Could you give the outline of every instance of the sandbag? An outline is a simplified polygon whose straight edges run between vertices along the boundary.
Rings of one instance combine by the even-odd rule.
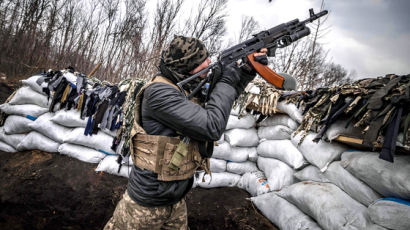
[[[236,186],[241,176],[236,174],[226,172],[216,173],[212,173],[212,177],[208,174],[205,175],[205,172],[200,172],[197,176],[196,183],[197,181],[197,186],[204,188],[226,187],[232,187]]]
[[[230,144],[224,141],[216,146],[214,146],[214,148],[212,156],[214,158],[223,159],[225,160],[230,157],[229,156],[231,153],[231,148]]]
[[[65,144],[60,145],[58,149],[58,153],[72,157],[84,162],[93,163],[99,163],[106,155],[100,152],[90,148],[78,145],[76,145],[68,143],[63,143]]]
[[[95,170],[97,172],[105,172],[111,174],[128,178],[131,171],[131,166],[121,165],[120,165],[117,161],[118,156],[107,156],[103,159],[102,159]]]
[[[47,87],[47,83],[45,82],[44,82],[40,85],[35,82],[39,79],[38,78],[42,77],[42,75],[35,75],[27,79],[21,81],[24,86],[29,86],[30,88],[36,92],[41,94],[46,95],[42,90],[43,87]]]
[[[248,129],[254,127],[255,127],[256,121],[256,120],[253,115],[249,114],[246,115],[241,117],[240,117],[232,115],[229,116],[228,122],[226,128],[226,130],[234,129],[235,128]]]
[[[27,134],[11,134],[9,135],[5,133],[4,128],[5,127],[0,127],[0,141],[2,141],[11,146],[14,148],[18,147],[17,146],[26,135]]]
[[[285,114],[278,114],[269,117],[265,119],[258,124],[261,127],[265,127],[281,125],[286,126],[289,128],[295,131],[298,125],[297,124],[292,118]]]
[[[258,170],[256,163],[248,161],[244,161],[246,162],[228,162],[226,166],[226,170],[229,172],[237,174],[242,175],[248,172],[253,172]]]
[[[274,140],[285,140],[290,139],[290,136],[293,131],[288,127],[283,125],[278,125],[274,126],[260,127],[258,129],[258,135],[259,139]]]
[[[364,182],[377,192],[386,197],[395,197],[410,200],[410,182],[409,178],[410,172],[410,156],[402,156],[396,155],[394,158],[394,164],[379,158],[379,153],[371,152],[350,151],[343,153],[341,165],[356,177]]]
[[[292,133],[292,142],[298,149],[302,154],[307,161],[313,165],[319,168],[322,172],[326,171],[329,164],[334,161],[339,160],[342,153],[347,150],[347,146],[341,144],[335,143],[329,143],[321,140],[317,143],[312,141],[317,134],[310,132],[306,137],[303,142],[299,145],[302,135],[301,133],[295,136]]]
[[[215,147],[214,146],[214,151],[212,157],[215,158],[231,161],[236,162],[244,162],[248,159],[249,155],[254,153],[255,151],[256,153],[256,148],[252,147],[251,148],[241,147],[231,147],[229,143],[225,142]]]
[[[98,134],[95,134],[91,136],[85,136],[84,133],[85,128],[75,128],[70,132],[64,140],[64,142],[75,144],[77,145],[81,145],[92,148],[98,151],[108,154],[115,154],[115,153],[111,148],[112,143],[114,138],[108,135],[103,132],[98,132]]]
[[[264,173],[268,179],[268,181],[271,191],[274,191],[282,189],[283,187],[291,184],[294,183],[294,179],[293,174],[294,174],[294,170],[285,163],[281,161],[274,159],[270,158],[258,157],[257,164],[258,168],[262,171],[264,172]]]
[[[270,191],[270,188],[266,177],[263,172],[258,170],[259,171],[248,172],[243,175],[242,176],[238,182],[237,187],[244,189],[252,195],[250,196],[257,196],[266,193]]]
[[[17,115],[22,116],[24,117],[28,115],[30,116],[37,117],[47,112],[48,112],[48,108],[44,108],[37,105],[26,104],[24,105],[12,105],[8,103],[6,103],[0,105],[0,110],[7,114],[12,115]]]
[[[252,129],[232,129],[225,132],[225,139],[231,146],[244,147],[256,147],[258,144],[259,140],[256,129],[254,128],[250,128]]]
[[[33,131],[28,134],[25,137],[19,144],[17,147],[18,152],[19,151],[30,150],[35,150],[35,149],[43,151],[52,153],[53,152],[58,152],[58,148],[60,144],[41,134],[35,131]]]
[[[0,140],[0,151],[7,152],[17,152],[17,150],[8,144]]]
[[[290,202],[296,206],[305,213],[315,219],[322,228],[331,230],[348,229],[369,229],[373,225],[370,220],[366,207],[353,199],[336,186],[330,183],[310,182],[300,182],[287,187],[276,193],[276,194]]]
[[[346,170],[340,165],[340,161],[337,161],[330,164],[328,168],[324,173],[324,175],[330,182],[334,184],[340,188],[350,196],[357,201],[361,203],[367,207],[375,201],[381,198],[379,194],[377,193],[367,185],[355,177]]]
[[[87,119],[81,119],[80,116],[80,112],[77,110],[71,109],[73,110],[64,111],[66,110],[61,110],[57,111],[53,117],[52,116],[51,121],[66,127],[73,127],[71,128],[81,127],[85,128],[87,124]]]
[[[13,97],[9,102],[9,104],[14,105],[32,104],[37,105],[44,108],[48,108],[49,103],[48,100],[47,96],[41,94],[33,90],[30,87],[26,86],[28,87],[23,87],[17,90],[15,95]]]
[[[301,170],[294,173],[294,175],[298,180],[302,181],[306,181],[325,182],[329,182],[329,181],[317,167],[312,165],[309,165]]]
[[[371,220],[375,223],[382,226],[390,229],[399,230],[410,230],[410,202],[396,198],[383,198],[370,205],[368,209]]]
[[[276,108],[285,113],[289,116],[295,121],[299,123],[301,123],[303,119],[303,114],[302,116],[303,111],[301,108],[297,108],[297,107],[295,104],[291,103],[287,103],[284,101],[279,101]]]
[[[255,205],[262,213],[265,216],[273,223],[282,230],[321,230],[317,223],[308,216],[301,211],[295,206],[284,199],[278,196],[272,192],[254,197],[252,197],[251,200]]]
[[[214,158],[210,158],[210,171],[214,173],[225,172],[226,170],[226,166],[227,164],[225,160],[218,159]]]
[[[4,126],[3,126],[5,134],[18,134],[27,133],[31,131],[31,129],[29,126],[33,121],[25,117],[14,115],[9,115],[5,121]]]
[[[290,140],[267,140],[263,141],[258,145],[257,150],[258,155],[263,157],[274,158],[282,161],[286,163],[295,169],[297,169],[308,163],[304,159],[302,154],[299,151],[292,143]]]
[[[71,132],[72,129],[70,128],[65,127],[55,123],[50,120],[54,115],[54,114],[49,112],[42,115],[29,125],[29,127],[33,130],[38,132],[44,135],[57,142],[62,143],[67,135]]]

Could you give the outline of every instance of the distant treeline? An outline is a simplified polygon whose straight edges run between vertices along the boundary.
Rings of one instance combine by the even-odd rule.
[[[149,78],[156,72],[161,50],[172,38],[174,34],[197,37],[204,41],[212,55],[229,45],[247,38],[259,29],[258,24],[252,17],[243,17],[241,29],[235,39],[226,42],[226,10],[227,0],[198,0],[187,13],[188,1],[180,0],[158,0],[153,10],[148,10],[147,0],[0,0],[0,72],[10,78],[24,76],[52,68],[59,69],[70,66],[85,73],[90,72],[97,63],[102,62],[102,66],[96,75],[99,79],[114,82],[130,77]],[[285,49],[278,50],[277,57],[271,60],[271,64],[276,70],[293,74],[298,79],[300,89],[333,84],[347,80],[347,70],[333,63],[326,63],[326,53],[317,42],[321,31],[320,24],[315,27],[310,38]]]

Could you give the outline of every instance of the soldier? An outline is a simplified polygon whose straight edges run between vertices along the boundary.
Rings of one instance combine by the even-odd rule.
[[[142,88],[136,98],[134,127],[131,133],[132,137],[131,155],[134,163],[131,172],[127,189],[104,229],[187,229],[187,210],[185,200],[185,196],[193,185],[193,176],[196,169],[200,166],[206,170],[209,166],[207,159],[212,155],[207,144],[219,139],[225,130],[233,102],[257,73],[247,65],[240,68],[235,65],[223,68],[220,79],[214,88],[206,105],[202,107],[194,102],[187,99],[184,92],[179,91],[176,83],[205,68],[210,64],[209,54],[203,43],[198,39],[179,36],[175,36],[167,49],[163,51],[159,68],[161,72]],[[185,90],[189,92],[196,87],[200,79],[187,84]],[[266,56],[266,49],[262,49],[256,56]],[[206,73],[200,77],[206,77]]]

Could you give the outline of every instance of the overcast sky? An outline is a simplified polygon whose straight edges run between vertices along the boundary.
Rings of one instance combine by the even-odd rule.
[[[343,66],[348,70],[355,70],[358,78],[383,76],[388,73],[403,74],[410,74],[410,0],[325,0],[325,8],[330,12],[326,24],[330,29],[326,35],[320,41],[329,52],[328,59]],[[263,30],[296,18],[303,19],[308,18],[308,9],[313,7],[316,13],[320,8],[321,0],[272,0],[272,3],[267,0],[229,0],[227,10],[227,21],[228,37],[234,37],[239,31],[242,15],[253,16],[258,22]],[[185,7],[200,1],[198,0],[185,1]]]

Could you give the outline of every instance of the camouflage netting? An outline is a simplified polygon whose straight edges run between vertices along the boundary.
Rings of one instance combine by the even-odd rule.
[[[235,106],[239,106],[241,112],[246,108],[265,115],[271,115],[277,112],[277,108],[278,101],[285,101],[288,103],[293,103],[304,108],[303,113],[304,117],[295,134],[302,132],[304,138],[310,130],[318,133],[314,141],[319,141],[323,136],[328,128],[334,123],[340,120],[345,120],[345,128],[352,126],[361,130],[360,133],[352,133],[351,137],[363,139],[363,145],[368,147],[377,148],[395,148],[391,146],[392,140],[396,138],[398,132],[402,133],[401,142],[403,146],[409,146],[409,139],[408,135],[409,129],[410,116],[408,104],[410,101],[410,75],[406,75],[400,76],[392,74],[383,77],[364,79],[348,84],[327,88],[322,88],[300,92],[294,91],[290,92],[278,90],[266,83],[260,79],[255,79],[249,86],[244,94],[236,101]]]

